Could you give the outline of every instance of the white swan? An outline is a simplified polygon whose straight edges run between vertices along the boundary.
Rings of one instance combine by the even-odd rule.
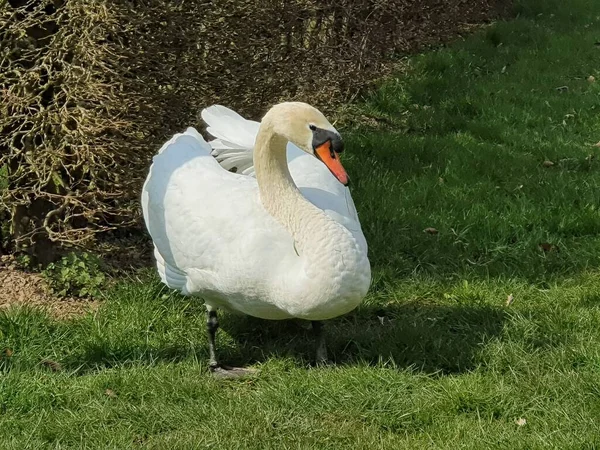
[[[155,157],[143,188],[142,201],[144,220],[154,243],[158,272],[164,284],[185,294],[203,297],[208,310],[210,364],[213,369],[219,367],[215,354],[214,337],[218,326],[216,310],[222,308],[265,319],[301,318],[312,321],[319,340],[317,360],[327,359],[320,321],[338,316],[353,310],[367,294],[371,276],[366,243],[353,202],[347,187],[348,178],[338,156],[344,147],[339,133],[318,110],[304,103],[292,102],[276,105],[265,115],[260,124],[244,119],[236,113],[219,105],[203,110],[202,116],[209,126],[206,130],[216,138],[209,145],[193,127],[166,142]]]

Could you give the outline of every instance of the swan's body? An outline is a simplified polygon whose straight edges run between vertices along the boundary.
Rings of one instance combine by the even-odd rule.
[[[307,122],[317,122],[328,134],[338,133],[317,110],[304,104],[290,103],[276,106],[266,115],[261,124],[245,120],[225,107],[211,107],[202,113],[209,126],[207,131],[217,138],[209,145],[193,127],[167,141],[155,157],[143,189],[142,204],[146,225],[154,243],[158,271],[163,282],[187,295],[197,295],[204,299],[209,309],[224,308],[264,319],[300,318],[317,321],[332,318],[353,310],[366,294],[370,283],[370,267],[367,255],[367,246],[349,190],[330,171],[327,166],[306,150]],[[238,173],[228,171],[234,165]],[[331,149],[331,158],[338,158]]]

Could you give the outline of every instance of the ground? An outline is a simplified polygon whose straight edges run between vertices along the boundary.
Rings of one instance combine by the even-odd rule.
[[[70,297],[64,298],[59,298],[51,294],[42,276],[38,273],[27,272],[10,263],[8,258],[0,261],[0,309],[17,306],[22,306],[38,308],[44,310],[54,317],[61,319],[78,316],[96,308],[98,301]]]
[[[596,0],[521,0],[516,5],[517,18],[493,25],[449,47],[409,59],[403,72],[385,82],[351,110],[371,120],[342,128],[348,146],[343,160],[353,180],[352,192],[368,240],[374,283],[363,305],[349,315],[327,322],[332,367],[312,367],[313,343],[308,329],[300,322],[269,322],[225,314],[218,342],[223,360],[260,369],[257,376],[241,380],[218,380],[208,374],[204,308],[198,300],[181,297],[161,286],[152,271],[138,271],[105,290],[95,311],[61,320],[33,308],[8,308],[0,312],[0,443],[6,448],[363,448],[402,449],[431,448],[592,449],[600,444],[600,196],[600,13]]]

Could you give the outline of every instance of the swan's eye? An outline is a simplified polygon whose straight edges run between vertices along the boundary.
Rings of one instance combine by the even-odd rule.
[[[315,130],[316,132],[317,128],[314,124],[310,124],[309,127],[310,130],[314,132]]]

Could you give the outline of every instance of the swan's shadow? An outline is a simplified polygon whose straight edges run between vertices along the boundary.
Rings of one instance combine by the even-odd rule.
[[[326,322],[330,358],[338,365],[375,364],[381,361],[391,362],[398,368],[410,368],[428,373],[456,373],[471,370],[480,362],[481,351],[489,340],[499,335],[503,327],[504,311],[488,306],[450,306],[430,305],[415,302],[381,308],[363,307],[356,312],[340,318]],[[237,344],[220,351],[222,359],[237,365],[246,365],[264,361],[270,358],[290,358],[307,364],[314,359],[315,345],[311,330],[307,323],[299,321],[274,322],[239,316],[226,316],[222,322],[222,328]]]

